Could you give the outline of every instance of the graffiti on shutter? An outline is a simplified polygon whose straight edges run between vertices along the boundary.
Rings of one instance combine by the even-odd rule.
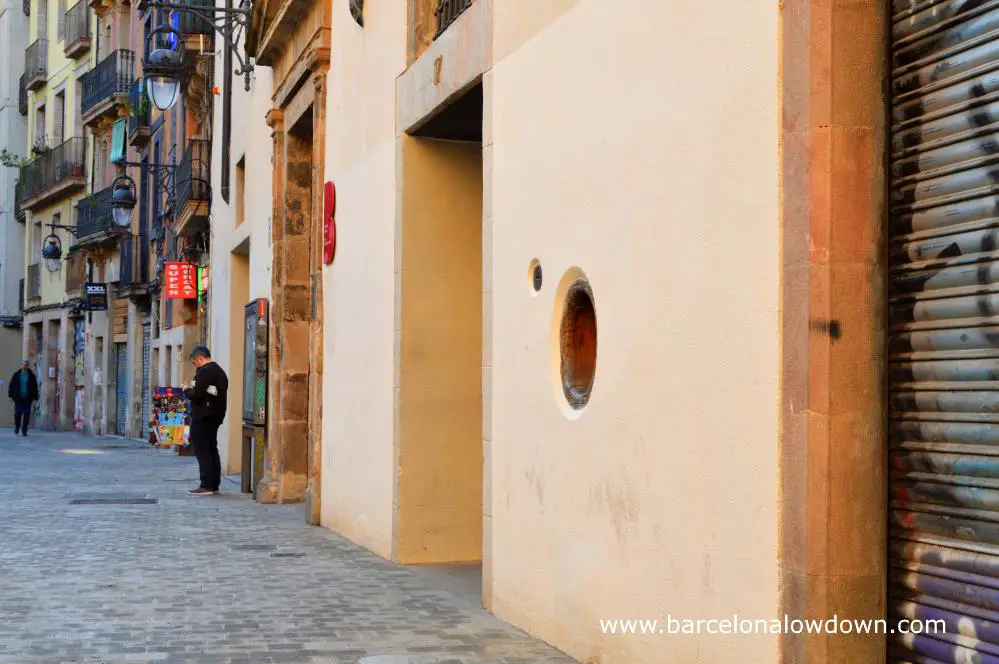
[[[116,391],[117,400],[116,431],[118,435],[126,436],[126,428],[128,404],[128,369],[127,344],[119,343],[116,347],[117,384]]]
[[[999,66],[999,3],[964,0],[920,2],[893,0],[890,188],[888,304],[890,404],[889,470],[890,476],[888,611],[893,620],[944,620],[947,633],[894,634],[889,637],[889,662],[999,662],[999,408]]]

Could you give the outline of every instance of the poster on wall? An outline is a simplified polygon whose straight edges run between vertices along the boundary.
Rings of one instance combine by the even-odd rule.
[[[189,427],[187,423],[187,416],[188,412],[187,403],[183,396],[183,390],[178,387],[155,387],[153,393],[152,416],[150,424],[157,445],[161,447],[183,447],[189,445]]]
[[[84,432],[84,389],[81,385],[75,388],[74,401],[74,406],[73,427],[74,431],[80,432]]]

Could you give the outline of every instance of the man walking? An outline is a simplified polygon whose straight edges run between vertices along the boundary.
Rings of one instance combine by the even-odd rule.
[[[30,370],[28,359],[23,359],[21,367],[12,377],[8,387],[8,397],[15,403],[15,434],[20,433],[26,437],[29,426],[32,405],[38,398],[38,384],[35,374]]]
[[[206,496],[218,494],[221,482],[221,464],[218,447],[217,435],[227,411],[228,378],[220,366],[212,360],[209,348],[200,344],[194,348],[191,354],[191,361],[196,369],[194,380],[190,387],[185,387],[184,395],[191,403],[191,416],[190,437],[199,465],[201,483],[199,487],[188,492],[195,496]]]

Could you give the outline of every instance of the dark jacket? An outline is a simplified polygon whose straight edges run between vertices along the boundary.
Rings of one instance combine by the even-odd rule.
[[[191,411],[192,421],[196,422],[204,420],[221,424],[226,414],[229,382],[227,376],[220,366],[214,362],[209,362],[197,370],[194,379],[193,387],[186,389],[184,395],[191,403]]]
[[[29,369],[25,370],[28,374],[28,394],[21,394],[20,383],[20,374],[23,369],[20,369],[13,374],[8,387],[8,397],[16,401],[34,401],[38,399],[39,394],[38,387],[38,383],[34,373]]]

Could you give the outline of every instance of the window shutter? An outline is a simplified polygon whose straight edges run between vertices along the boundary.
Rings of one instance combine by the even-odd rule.
[[[125,149],[126,119],[123,118],[116,121],[113,126],[112,135],[112,144],[110,160],[113,163],[118,163],[125,160]]]

